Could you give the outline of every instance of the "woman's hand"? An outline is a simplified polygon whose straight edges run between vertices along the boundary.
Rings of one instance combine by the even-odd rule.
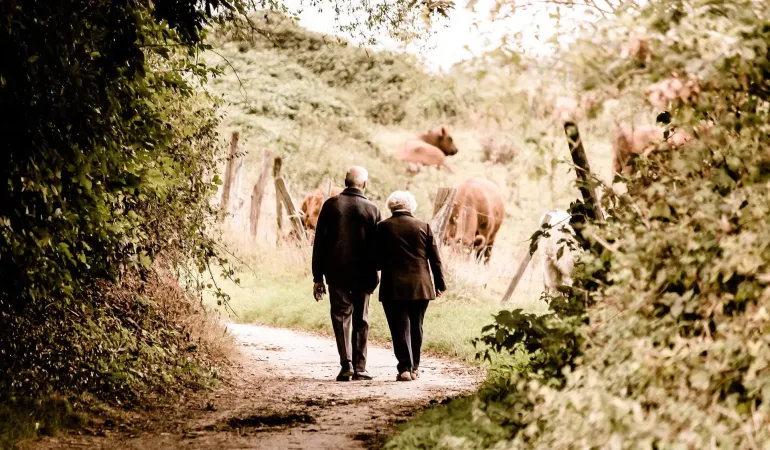
[[[445,291],[437,291],[436,293],[436,297],[437,299],[442,297],[442,296],[444,292]]]

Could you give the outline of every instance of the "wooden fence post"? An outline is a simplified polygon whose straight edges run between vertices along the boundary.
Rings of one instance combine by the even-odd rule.
[[[297,209],[282,177],[280,177],[275,179],[276,191],[276,196],[278,201],[283,203],[286,208],[293,230],[297,235],[301,243],[307,242],[307,237],[305,229],[303,225]]]
[[[276,188],[276,209],[277,231],[277,243],[280,244],[282,237],[283,209],[282,204]],[[274,180],[277,187],[277,181],[280,177],[280,175],[282,164],[282,158],[278,155],[274,160],[273,172]]]
[[[516,288],[528,266],[533,256],[531,252],[532,244],[524,251],[524,255],[520,258],[521,261],[517,270],[502,299],[501,303],[506,303],[512,296]],[[548,212],[544,217],[542,223],[550,223],[551,216]],[[537,238],[539,241],[540,237]]]
[[[565,121],[564,127],[567,140],[572,159],[576,167],[576,174],[577,178],[576,183],[582,195],[584,204],[591,207],[585,211],[589,220],[603,220],[603,216],[595,189],[587,156],[582,142],[577,124],[571,121]],[[510,299],[533,256],[528,249],[522,259],[518,269],[503,297],[502,303],[506,303]],[[544,220],[545,224],[550,222],[550,215],[546,214]]]
[[[591,207],[586,213],[593,215],[587,219],[594,220],[603,220],[603,216],[594,185],[589,164],[580,135],[577,124],[571,121],[566,121],[564,125],[565,132],[569,148],[573,162],[577,168],[577,185],[583,198],[584,203]]]
[[[250,232],[253,240],[257,241],[258,225],[262,203],[269,173],[270,167],[273,162],[273,155],[269,150],[265,150],[257,183],[254,185],[251,197],[250,222]]]
[[[443,242],[443,238],[451,215],[457,193],[457,189],[443,187],[438,190],[434,204],[433,216],[431,226],[433,229],[434,235],[438,240],[439,244]]]
[[[232,132],[229,154],[225,169],[223,187],[220,207],[223,213],[227,213],[229,204],[233,179],[237,161],[235,156],[237,152],[239,137],[239,132],[237,131]]]
[[[517,270],[502,299],[501,303],[507,303],[512,296],[517,286],[528,266],[533,256],[527,247],[523,253],[525,254],[521,257],[521,261]]]
[[[333,183],[331,179],[328,179],[328,184],[324,194],[322,204],[329,198],[331,197],[331,193],[333,185]]]

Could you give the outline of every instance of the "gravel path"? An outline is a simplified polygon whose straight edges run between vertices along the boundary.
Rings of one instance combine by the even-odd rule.
[[[229,324],[228,328],[235,338],[240,351],[234,363],[232,381],[216,390],[146,413],[129,415],[123,423],[96,423],[77,434],[37,440],[29,447],[39,449],[84,448],[127,449],[183,448],[194,449],[348,449],[377,448],[397,423],[405,421],[416,411],[425,406],[475,389],[482,376],[477,369],[444,359],[426,357],[422,363],[420,381],[396,382],[395,358],[390,348],[369,346],[367,370],[376,378],[372,381],[335,382],[339,368],[334,340],[328,338],[289,330],[250,325]]]

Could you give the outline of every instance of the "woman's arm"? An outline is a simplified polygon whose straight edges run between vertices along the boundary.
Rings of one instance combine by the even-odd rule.
[[[428,259],[433,275],[434,283],[437,293],[446,291],[446,285],[440,256],[437,243],[435,241],[430,225],[427,223],[427,234],[428,238],[427,247],[427,253]]]

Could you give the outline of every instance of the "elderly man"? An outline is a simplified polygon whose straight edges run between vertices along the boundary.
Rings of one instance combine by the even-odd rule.
[[[379,283],[374,256],[374,237],[377,223],[382,219],[378,207],[364,196],[368,180],[368,171],[362,167],[354,166],[348,170],[345,180],[346,189],[339,195],[328,199],[323,205],[318,218],[313,249],[312,267],[314,282],[314,297],[319,301],[326,292],[324,276],[329,287],[332,324],[342,367],[336,381],[349,381],[352,375],[354,380],[368,380],[372,378],[366,371],[368,328],[368,312],[369,298]]]

